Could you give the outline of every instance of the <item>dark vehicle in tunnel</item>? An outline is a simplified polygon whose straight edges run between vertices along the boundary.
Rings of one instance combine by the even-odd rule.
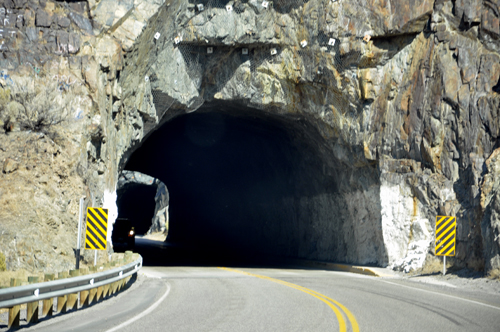
[[[117,218],[113,228],[112,236],[113,248],[116,250],[133,250],[135,246],[135,229],[132,225],[131,221],[126,218]]]

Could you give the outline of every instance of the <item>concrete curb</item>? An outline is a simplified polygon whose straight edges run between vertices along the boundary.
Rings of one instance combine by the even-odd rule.
[[[390,277],[394,278],[398,276],[392,274],[384,268],[370,267],[359,266],[353,265],[336,263],[317,261],[313,261],[298,259],[294,259],[289,261],[290,263],[302,266],[317,268],[323,268],[328,270],[341,271],[371,276],[380,277]]]

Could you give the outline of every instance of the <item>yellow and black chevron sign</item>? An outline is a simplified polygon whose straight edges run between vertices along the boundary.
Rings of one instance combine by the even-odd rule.
[[[446,216],[436,216],[436,223],[435,232],[436,236],[435,247],[435,254],[438,256],[455,256],[456,238],[456,217]]]
[[[108,209],[89,207],[87,210],[87,225],[86,230],[85,249],[106,250],[107,238],[107,229],[108,213]]]

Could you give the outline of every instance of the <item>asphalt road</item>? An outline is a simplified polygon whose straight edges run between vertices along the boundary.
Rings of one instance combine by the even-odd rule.
[[[48,319],[26,330],[43,331],[179,331],[368,331],[500,331],[500,296],[481,292],[473,292],[444,286],[421,284],[398,279],[379,278],[341,272],[294,268],[282,268],[249,264],[226,268],[211,266],[211,262],[197,263],[187,258],[169,261],[159,260],[169,249],[152,247],[144,241],[138,241],[143,255],[157,253],[144,260],[150,265],[143,268],[135,284],[126,291],[113,298],[89,308],[57,318]]]

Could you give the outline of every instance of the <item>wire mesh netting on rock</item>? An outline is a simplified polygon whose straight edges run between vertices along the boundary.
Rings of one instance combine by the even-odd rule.
[[[273,1],[239,0],[234,1],[216,0],[189,0],[188,14],[177,17],[173,31],[162,28],[164,19],[159,14],[155,19],[162,24],[150,24],[157,28],[157,55],[171,45],[178,54],[176,71],[183,66],[190,82],[182,84],[194,87],[198,94],[184,93],[182,103],[186,105],[187,111],[193,111],[205,102],[220,98],[237,100],[258,108],[285,105],[286,101],[276,102],[274,96],[257,101],[250,101],[249,95],[255,96],[256,91],[249,89],[248,94],[235,93],[230,83],[246,75],[253,82],[261,80],[256,85],[262,84],[263,74],[271,78],[266,81],[275,80],[282,86],[306,83],[324,90],[324,103],[346,112],[348,108],[357,107],[357,98],[352,98],[352,86],[357,84],[356,66],[360,59],[360,50],[351,45],[364,43],[361,36],[352,36],[348,29],[350,13],[344,12],[340,2],[327,0],[277,0]],[[179,97],[172,96],[166,83],[159,82],[157,75],[179,75],[163,71],[159,74],[153,64],[147,74],[151,82],[148,86],[156,109],[157,116],[161,118],[169,108],[174,106]],[[264,96],[265,92],[257,91]]]

